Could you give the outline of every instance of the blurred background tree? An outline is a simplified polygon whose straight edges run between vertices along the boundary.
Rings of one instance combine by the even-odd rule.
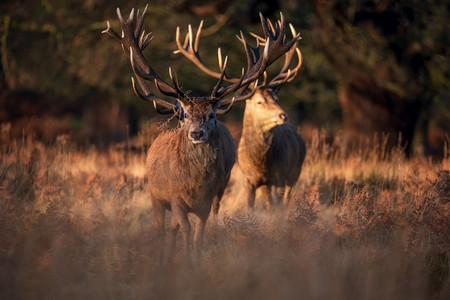
[[[208,65],[216,67],[216,48],[220,46],[223,52],[230,55],[230,73],[237,74],[245,62],[240,45],[234,35],[240,31],[261,33],[258,12],[262,11],[265,16],[274,17],[281,11],[303,36],[300,46],[304,57],[304,63],[297,79],[282,90],[280,94],[282,105],[300,127],[307,140],[313,129],[320,128],[332,137],[343,132],[348,141],[356,142],[373,136],[375,132],[389,133],[389,144],[396,144],[400,132],[404,141],[406,151],[410,151],[412,144],[417,150],[424,149],[430,153],[442,151],[450,130],[449,85],[449,21],[450,1],[350,1],[338,0],[322,1],[266,0],[232,1],[150,0],[145,26],[155,37],[146,52],[151,63],[160,74],[167,76],[167,67],[174,66],[184,88],[199,94],[209,93],[215,81],[200,72],[184,58],[173,54],[176,25],[185,33],[188,23],[196,28],[202,18],[206,22],[201,42],[203,58]],[[147,1],[68,0],[63,2],[54,0],[29,1],[5,0],[0,5],[0,123],[12,123],[11,134],[21,135],[25,131],[33,131],[39,137],[51,142],[59,134],[68,133],[80,142],[103,144],[120,141],[156,123],[152,118],[159,118],[148,104],[138,100],[131,90],[130,81],[131,71],[128,59],[116,43],[101,33],[109,19],[117,29],[115,10],[119,6],[125,15],[134,7],[144,7]],[[225,118],[229,124],[239,124],[243,107],[238,104]],[[278,73],[280,62],[271,67],[270,72]]]
[[[424,1],[314,1],[314,11],[318,21],[318,26],[314,28],[315,42],[325,56],[328,63],[332,66],[338,82],[338,97],[343,113],[343,127],[348,141],[357,142],[376,132],[388,134],[388,146],[395,146],[401,138],[406,151],[410,152],[415,132],[420,131],[425,146],[430,149],[430,141],[427,134],[431,117],[429,113],[433,98],[440,93],[441,83],[448,88],[448,66],[442,67],[442,63],[447,62],[448,50],[448,18],[449,2],[440,1],[432,2]]]

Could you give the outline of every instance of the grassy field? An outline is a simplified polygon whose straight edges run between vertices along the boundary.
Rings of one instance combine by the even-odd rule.
[[[176,256],[171,264],[158,265],[152,210],[146,191],[145,170],[145,151],[129,151],[115,147],[104,150],[93,148],[81,150],[63,135],[52,146],[44,145],[28,136],[18,141],[2,139],[0,158],[0,299],[322,299],[450,299],[450,156],[436,162],[418,155],[406,160],[400,148],[387,152],[381,143],[371,142],[350,153],[339,147],[339,139],[330,147],[318,133],[308,145],[306,161],[290,207],[267,213],[258,201],[255,211],[248,211],[242,198],[233,195],[239,187],[236,182],[223,201],[219,217],[208,222],[203,254],[190,265],[182,261],[181,235],[178,240]]]

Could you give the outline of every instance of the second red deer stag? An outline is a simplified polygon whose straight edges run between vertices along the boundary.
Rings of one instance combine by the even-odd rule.
[[[264,74],[264,81],[253,90],[254,95],[246,101],[243,122],[242,136],[239,143],[236,168],[240,168],[245,179],[242,185],[245,191],[245,197],[250,207],[254,206],[256,189],[260,188],[268,208],[272,205],[272,194],[279,196],[283,194],[283,204],[288,205],[292,188],[298,179],[306,153],[305,143],[293,127],[287,123],[289,115],[279,106],[278,93],[282,86],[295,78],[302,63],[302,56],[296,40],[295,44],[285,55],[285,61],[280,73],[269,82],[266,81],[266,74]],[[198,51],[190,45],[198,45],[202,26],[201,22],[194,41],[191,27],[183,45],[179,39],[179,34],[177,29],[177,41],[178,49],[174,53],[181,53],[194,63],[202,70],[210,76],[218,78],[222,75],[210,69],[203,64]],[[248,54],[247,59],[249,67],[255,64],[259,57],[257,49],[249,45],[241,32],[239,39]],[[269,23],[263,28],[272,28],[276,32],[284,32],[284,23],[283,16],[281,13],[281,20],[273,25],[268,21],[261,16],[262,24]],[[258,44],[265,45],[266,39],[252,33]],[[236,82],[237,78],[225,76],[225,81]],[[293,38],[298,36],[291,24],[289,24]],[[217,214],[219,204],[218,202],[214,204],[214,213]],[[274,34],[270,31],[264,30],[265,37]],[[297,57],[297,64],[292,68],[293,57]],[[218,54],[220,62],[221,54],[219,50]]]
[[[286,41],[284,32],[274,32],[267,22],[263,22],[266,39],[263,55],[258,57],[245,73],[242,68],[242,75],[237,81],[225,87],[221,86],[224,80],[227,58],[220,62],[220,76],[210,95],[199,97],[189,96],[181,89],[169,68],[170,84],[163,80],[151,66],[142,53],[143,49],[149,44],[151,35],[145,34],[142,29],[146,8],[141,14],[138,9],[135,22],[133,9],[128,19],[124,20],[118,8],[117,13],[122,29],[122,35],[117,34],[109,25],[105,32],[120,42],[125,52],[129,54],[132,67],[142,92],[138,90],[133,79],[133,89],[139,97],[152,103],[159,113],[173,115],[179,118],[181,125],[179,129],[162,132],[155,140],[148,151],[147,157],[148,177],[150,197],[159,231],[162,245],[164,240],[164,222],[166,209],[172,212],[170,250],[174,245],[177,231],[181,228],[186,256],[189,257],[191,225],[188,216],[189,212],[197,217],[194,239],[194,247],[197,253],[202,245],[204,231],[214,197],[220,198],[228,181],[231,169],[235,161],[235,145],[227,128],[216,119],[216,114],[225,113],[235,101],[245,100],[252,96],[252,93],[244,94],[238,91],[245,90],[254,85],[269,65],[290,50],[297,42],[300,36],[295,36],[290,42]],[[150,81],[161,94],[175,99],[174,103],[158,98],[151,90],[145,81]],[[245,52],[247,56],[252,55],[249,50]],[[196,49],[197,45],[191,45]]]

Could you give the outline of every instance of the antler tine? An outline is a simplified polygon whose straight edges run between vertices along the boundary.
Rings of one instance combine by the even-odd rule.
[[[120,42],[122,38],[121,37],[119,34],[112,29],[109,21],[107,21],[107,29],[103,30],[102,33],[105,33],[109,35]]]
[[[147,34],[145,34],[145,30],[143,31],[142,31],[139,42],[139,46],[141,50],[144,50],[153,39],[152,31]]]
[[[218,51],[218,55],[217,53],[218,59],[219,68],[221,71],[222,74],[223,67],[223,63],[221,51],[221,49],[219,46]]]
[[[193,44],[194,42],[193,38],[192,27],[190,23],[188,26],[189,45],[189,50],[190,52],[194,52]]]
[[[225,72],[228,60],[228,56],[226,56],[223,63],[223,69],[221,66],[221,74],[218,81],[214,87],[212,93],[211,92],[211,97],[215,98],[217,97],[217,93],[223,81],[225,74]],[[222,65],[222,63],[219,64]],[[221,58],[220,59],[221,61]]]
[[[132,8],[132,9],[127,20],[127,22],[128,22],[132,23],[134,19],[134,8]]]
[[[271,40],[272,44],[271,48],[269,52],[271,57],[268,57],[268,66],[272,63],[282,55],[289,51],[294,44],[298,42],[301,38],[299,34],[294,36],[293,36],[292,40],[286,43],[286,36],[284,22],[284,17],[282,13],[280,13],[280,22],[281,24],[279,29],[274,34],[271,29],[267,19],[260,14],[261,21],[264,33],[265,40]],[[258,36],[254,35],[256,38],[260,38]]]
[[[145,101],[152,102],[155,109],[158,113],[163,114],[172,114],[176,113],[179,108],[178,102],[177,101],[177,105],[175,105],[159,98],[154,95],[148,87],[143,80],[138,77],[137,76],[137,80],[141,88],[145,93],[145,95],[140,92],[137,88],[135,81],[133,77],[131,77],[132,82],[132,86],[135,93],[139,98]],[[157,106],[159,105],[165,107],[165,109],[161,109]]]
[[[280,89],[282,85],[293,80],[296,76],[302,64],[302,57],[301,52],[298,48],[298,40],[294,47],[285,54],[285,61],[283,66],[279,74],[271,80],[271,82],[266,86],[275,89]],[[294,38],[296,37],[302,38],[296,32],[296,31],[291,23],[289,23],[289,27],[292,35]],[[297,64],[294,68],[290,68],[291,66],[294,54],[297,54]]]
[[[178,49],[174,51],[174,55],[180,53],[187,58],[192,62],[201,70],[208,75],[215,78],[219,78],[223,75],[223,80],[230,82],[235,82],[239,79],[231,77],[226,74],[222,75],[222,69],[223,69],[221,57],[221,53],[218,51],[219,59],[219,65],[220,73],[212,70],[205,65],[202,60],[199,53],[199,42],[202,29],[203,25],[203,21],[201,21],[194,38],[192,27],[189,23],[188,27],[188,31],[185,37],[184,43],[181,45],[180,36],[180,29],[181,28],[177,27],[176,32],[176,44]]]
[[[139,36],[141,32],[143,26],[144,18],[148,7],[148,3],[143,10],[141,15],[139,8],[137,11],[137,18],[135,32],[134,31],[135,36]]]
[[[298,62],[296,67],[291,70],[291,74],[287,75],[286,82],[291,82],[297,75],[300,68],[302,64],[302,55],[300,49],[296,48],[296,53],[298,58]]]
[[[238,40],[243,44],[247,59],[247,71],[249,72],[257,62],[260,57],[259,53],[260,49],[260,44],[258,40],[257,41],[256,47],[252,47],[247,41],[241,30],[240,32],[240,36],[237,36]]]
[[[273,39],[277,39],[277,38],[279,34],[278,24],[277,23],[279,22],[275,22],[275,27],[272,23],[270,19],[266,18],[267,23],[269,26],[269,32],[271,32],[271,34],[273,38]]]
[[[244,68],[242,68],[241,76],[239,80],[231,85],[224,88],[225,87],[221,87],[214,95],[220,98],[224,98],[228,95],[235,92],[236,91],[242,87],[248,84],[249,83],[244,83],[244,81],[245,77],[246,77]],[[224,73],[225,69],[225,67],[223,70]]]
[[[203,21],[202,19],[199,25],[199,27],[196,34],[194,47],[194,51],[197,52],[198,52],[198,48],[200,36],[203,25]]]
[[[179,86],[178,81],[176,78],[176,73],[174,77],[172,73],[172,69],[173,68],[169,67],[169,75],[177,91],[178,95],[182,95],[183,97],[181,98],[186,98],[186,94],[183,92]]]
[[[302,56],[301,51],[297,48],[293,48],[296,50],[294,51],[290,51],[290,53],[286,54],[285,63],[285,64],[279,74],[271,80],[271,82],[266,86],[275,90],[279,90],[282,86],[284,84],[292,81],[297,75],[300,68],[302,64]],[[294,53],[298,54],[297,55],[297,61],[298,59],[297,65],[293,68],[291,70],[290,66]]]
[[[186,94],[182,93],[180,95],[178,87],[173,87],[161,80],[157,74],[145,73],[137,66],[136,66],[132,47],[130,47],[130,61],[133,72],[140,77],[149,81],[150,81],[154,82],[158,90],[163,94],[167,96],[173,97],[178,99],[179,97],[184,98]],[[171,90],[167,90],[167,89],[161,86],[161,81],[171,88]]]
[[[175,87],[175,91],[176,91],[175,96],[174,95],[172,92],[168,92],[164,90],[161,86],[160,82],[158,80],[154,79],[154,82],[159,92],[167,96],[176,97],[177,97],[177,100],[184,102],[187,97],[187,96],[181,89],[177,81],[172,74],[172,70],[170,66],[169,68],[169,75]]]
[[[265,19],[268,25],[268,30],[271,34],[271,37],[275,40],[277,40],[280,36],[284,38],[285,38],[285,26],[284,16],[281,11],[280,14],[280,20],[278,20],[273,24],[270,19],[266,18]],[[262,17],[261,13],[260,12],[260,17]]]
[[[245,85],[242,89],[242,93],[241,94],[237,96],[233,96],[231,99],[229,98],[224,99],[221,103],[221,108],[222,108],[228,105],[227,111],[223,112],[217,112],[220,114],[226,113],[231,107],[233,103],[244,101],[252,97],[256,93],[258,85],[258,80],[255,80],[251,88],[245,87]],[[247,91],[250,90],[250,92],[246,93],[245,92]],[[229,103],[232,102],[231,104]]]
[[[116,8],[116,13],[121,24],[125,23],[125,22],[122,16],[121,11],[119,7]]]
[[[288,52],[285,55],[284,65],[279,73],[276,77],[276,78],[282,76],[280,77],[284,77],[285,73],[290,69],[290,66],[292,62],[292,60],[297,48],[295,48],[297,47],[293,48]]]
[[[263,81],[262,86],[265,86],[267,82],[267,72],[264,72],[263,75]]]
[[[281,36],[282,34],[283,40],[283,44],[286,38],[285,29],[285,21],[284,16],[282,12],[280,12],[280,19],[278,23],[280,32]]]
[[[261,45],[265,46],[264,45],[266,40],[262,37],[252,32],[248,33],[257,40],[257,42],[263,43]]]
[[[231,108],[233,105],[236,99],[236,97],[232,97],[230,104],[225,108],[221,108],[217,109],[216,113],[219,114],[225,114],[231,110]]]
[[[269,26],[267,22],[267,19],[263,17],[262,13],[260,12],[259,14],[263,29],[264,37],[265,35],[266,39],[269,37],[274,38],[271,36],[271,32]]]
[[[298,71],[300,68],[302,64],[302,55],[300,49],[296,47],[295,50],[295,51],[297,55],[297,65],[292,69],[291,70],[294,78],[296,76]],[[288,81],[289,83],[293,78]]]
[[[289,28],[290,26],[291,33],[293,37],[296,36],[297,36],[296,30],[295,29],[292,24],[293,23],[289,23]]]

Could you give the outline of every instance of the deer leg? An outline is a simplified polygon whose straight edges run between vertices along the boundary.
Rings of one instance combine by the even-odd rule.
[[[220,202],[225,190],[225,186],[224,188],[220,190],[216,196],[214,198],[212,208],[212,212],[214,217],[217,217],[220,206]]]
[[[190,261],[190,241],[191,225],[188,218],[188,212],[185,204],[182,199],[179,198],[176,202],[172,204],[172,212],[174,215],[181,229],[182,234],[183,238],[185,253],[186,258]]]
[[[285,186],[285,189],[283,197],[283,203],[285,207],[288,207],[290,202],[292,186],[287,186],[289,185]]]
[[[276,205],[280,205],[282,202],[282,198],[284,194],[284,187],[274,187],[273,200],[274,204]]]
[[[269,212],[273,204],[272,202],[272,198],[271,191],[268,185],[263,185],[260,187],[262,194],[262,195],[265,200],[266,208]]]
[[[198,258],[200,256],[200,252],[202,248],[203,244],[205,227],[207,219],[207,215],[206,217],[199,217],[199,221],[196,224],[195,232],[194,237],[194,243],[195,251]]]
[[[156,227],[157,233],[157,240],[158,256],[161,263],[163,262],[164,245],[165,239],[165,221],[164,223],[165,217],[165,208],[157,203],[153,202],[153,208]]]
[[[255,195],[256,187],[255,187],[252,185],[246,179],[245,182],[243,185],[244,195],[244,199],[247,199],[248,206],[249,208],[253,208],[255,203]]]
[[[170,233],[169,250],[169,254],[168,256],[170,260],[173,257],[176,243],[176,236],[180,226],[176,217],[172,213],[171,224]]]

